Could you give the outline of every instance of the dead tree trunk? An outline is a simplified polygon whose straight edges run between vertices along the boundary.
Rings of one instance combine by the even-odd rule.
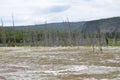
[[[101,32],[99,26],[98,29],[98,35],[99,47],[101,54],[103,50],[102,49],[102,44],[101,39],[102,41],[101,37],[102,39],[101,34]]]
[[[1,18],[1,23],[2,31],[1,29],[2,35],[2,40],[3,46],[6,46],[6,32],[4,26],[3,20]]]
[[[72,46],[72,32],[70,23],[68,18],[67,17],[68,26],[68,30],[69,28],[68,33],[69,41],[69,45]]]
[[[44,31],[44,37],[43,42],[44,46],[48,46],[48,36],[49,38],[48,34],[47,23],[48,22],[45,22]]]
[[[16,45],[16,33],[14,21],[14,15],[12,15],[12,18],[13,30],[14,42],[15,47]]]
[[[113,44],[115,44],[116,46],[117,42],[117,27],[115,27],[115,30],[113,32]]]

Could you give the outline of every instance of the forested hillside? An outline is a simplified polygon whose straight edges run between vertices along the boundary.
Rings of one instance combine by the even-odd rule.
[[[69,22],[57,23],[53,23],[47,24],[47,23],[39,25],[21,26],[11,26],[7,27],[1,26],[0,29],[0,46],[75,46],[88,45],[92,46],[99,45],[103,46],[108,45],[120,45],[119,41],[120,37],[120,17],[113,17],[115,18],[104,19],[91,21],[75,22]]]

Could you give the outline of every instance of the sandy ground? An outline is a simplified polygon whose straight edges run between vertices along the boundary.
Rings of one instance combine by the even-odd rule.
[[[94,54],[91,47],[1,47],[0,50],[0,80],[120,80],[120,47],[103,47],[103,53],[99,52],[99,48],[96,48]]]

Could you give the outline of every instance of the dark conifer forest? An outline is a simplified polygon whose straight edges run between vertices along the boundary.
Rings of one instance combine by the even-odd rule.
[[[69,22],[69,21],[58,23],[47,23],[39,25],[20,26],[14,26],[14,19],[13,22],[13,26],[4,26],[4,23],[1,19],[0,34],[0,46],[119,46],[120,44],[120,19],[119,17],[115,17],[113,18],[103,19],[91,21],[75,22]]]

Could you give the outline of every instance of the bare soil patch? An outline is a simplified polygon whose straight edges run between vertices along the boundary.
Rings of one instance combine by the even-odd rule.
[[[120,48],[118,47],[103,47],[103,53],[101,54],[98,47],[96,47],[94,54],[91,47],[3,47],[1,48],[0,49],[0,80],[100,80],[104,79],[109,80],[119,80],[120,78]]]

